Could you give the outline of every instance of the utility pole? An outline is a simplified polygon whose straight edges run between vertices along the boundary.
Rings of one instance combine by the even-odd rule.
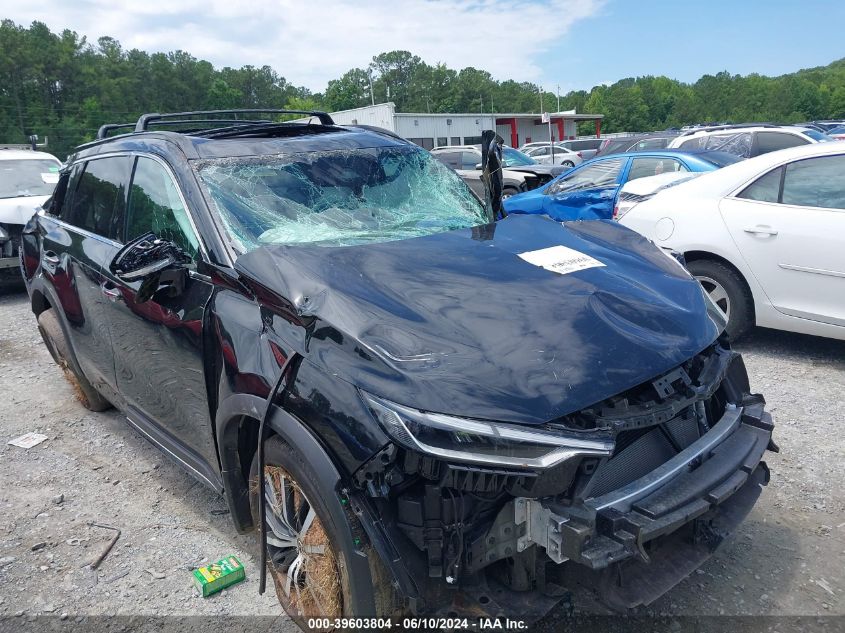
[[[543,95],[542,86],[540,86],[539,88],[538,86],[538,91],[540,99],[540,111],[541,115],[542,115],[544,111],[543,104]]]
[[[560,113],[560,86],[558,83],[557,88],[557,113]]]
[[[368,75],[370,91],[371,101],[371,105],[375,106],[374,95],[372,76],[372,71],[368,69]]]

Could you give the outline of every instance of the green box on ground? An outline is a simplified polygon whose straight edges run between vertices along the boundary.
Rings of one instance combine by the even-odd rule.
[[[245,576],[245,569],[236,556],[228,556],[213,564],[193,570],[194,581],[200,590],[203,597],[207,597],[221,590],[244,580]]]

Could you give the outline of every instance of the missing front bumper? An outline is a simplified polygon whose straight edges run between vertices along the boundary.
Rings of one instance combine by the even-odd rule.
[[[574,562],[590,570],[602,570],[626,560],[650,563],[658,540],[663,542],[686,526],[696,532],[685,536],[704,557],[681,548],[693,563],[689,566],[672,563],[675,574],[663,574],[665,587],[656,597],[688,575],[744,517],[756,501],[761,486],[768,482],[768,469],[761,459],[767,448],[777,449],[771,441],[773,424],[760,399],[741,407],[729,406],[720,420],[705,435],[649,474],[607,494],[577,503],[568,503],[552,498],[516,498],[503,509],[488,534],[486,552],[477,552],[476,565],[485,557],[487,562],[538,546],[555,563]],[[713,528],[714,522],[731,528]],[[726,521],[725,517],[737,518],[735,522]],[[620,604],[631,601],[619,599]]]

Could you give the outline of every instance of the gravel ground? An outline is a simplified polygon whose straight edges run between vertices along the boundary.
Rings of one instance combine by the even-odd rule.
[[[256,552],[251,539],[236,535],[223,500],[192,479],[129,427],[117,412],[89,413],[78,402],[42,343],[25,292],[0,293],[0,432],[0,616],[69,615],[258,615],[278,617],[274,630],[297,630],[282,614],[272,590],[259,597]],[[773,479],[736,537],[692,576],[642,613],[673,615],[845,615],[845,435],[842,431],[845,388],[845,342],[759,329],[737,346],[745,357],[754,388],[765,395],[775,419],[780,455],[766,455]],[[247,570],[247,581],[208,599],[199,598],[191,580],[191,569],[229,554],[239,555]],[[85,568],[103,549],[113,534],[90,523],[113,525],[122,531],[117,544],[96,572]],[[50,438],[29,451],[8,445],[7,441],[32,430]],[[600,611],[588,596],[575,594],[576,611]]]

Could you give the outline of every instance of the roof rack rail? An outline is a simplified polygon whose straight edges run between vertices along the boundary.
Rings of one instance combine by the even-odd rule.
[[[135,132],[142,132],[146,131],[150,123],[157,122],[167,119],[171,119],[202,115],[221,115],[226,114],[230,115],[247,114],[296,114],[317,117],[322,125],[334,125],[334,121],[328,113],[321,111],[293,110],[280,109],[233,109],[229,110],[218,110],[196,111],[173,113],[148,113],[141,116],[135,125]],[[244,121],[240,120],[239,122],[249,122],[249,120]]]
[[[772,123],[766,122],[768,123],[752,123],[730,124],[711,126],[703,126],[691,129],[682,134],[682,136],[687,136],[703,131],[707,132],[723,130],[738,129],[752,127],[777,128],[782,126]]]
[[[226,124],[231,125],[260,123],[265,125],[273,122],[266,119],[184,119],[182,120],[162,120],[150,122],[155,125],[170,126],[205,124]],[[121,124],[105,124],[98,129],[96,140],[102,140],[113,130],[124,128],[135,128],[136,123],[123,123]]]

